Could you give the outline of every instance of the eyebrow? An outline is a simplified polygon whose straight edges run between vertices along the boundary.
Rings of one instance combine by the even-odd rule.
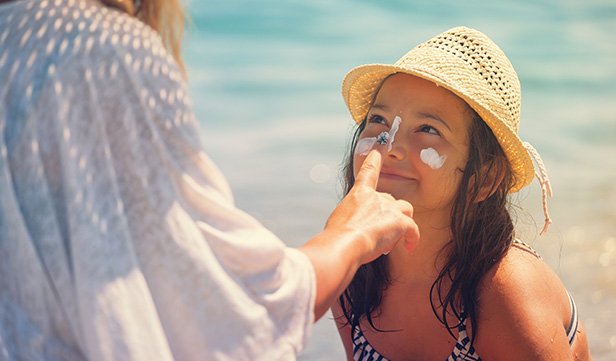
[[[451,131],[451,129],[449,125],[441,118],[437,115],[433,113],[427,112],[420,112],[415,112],[415,116],[420,119],[425,119],[427,118],[432,119],[441,123],[450,131]],[[371,108],[372,109],[377,109],[385,111],[389,111],[391,108],[390,106],[383,104],[373,104]]]
[[[423,119],[428,118],[433,119],[443,124],[447,129],[451,131],[451,129],[447,123],[445,121],[435,114],[431,113],[423,112],[417,112],[416,115],[418,118]]]
[[[383,104],[374,104],[370,107],[373,109],[375,108],[378,109],[387,111],[391,108],[387,105]]]

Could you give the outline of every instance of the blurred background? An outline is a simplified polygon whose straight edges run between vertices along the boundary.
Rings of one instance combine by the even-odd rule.
[[[544,159],[555,192],[548,205],[554,222],[546,236],[536,236],[543,223],[540,188],[536,181],[512,199],[523,207],[517,211],[519,235],[540,252],[573,294],[586,327],[593,356],[598,361],[613,360],[616,354],[616,157],[616,2],[610,0],[431,1],[389,0],[370,1],[332,0],[230,0],[188,2],[192,22],[188,27],[184,53],[188,69],[190,89],[207,153],[219,166],[231,184],[238,206],[260,220],[290,246],[299,246],[319,231],[342,195],[338,176],[353,124],[339,92],[344,75],[355,66],[370,63],[392,63],[416,45],[452,27],[463,25],[483,31],[505,51],[518,73],[522,86],[521,138],[533,144]],[[344,352],[330,314],[315,325],[311,340],[299,360],[344,360]]]

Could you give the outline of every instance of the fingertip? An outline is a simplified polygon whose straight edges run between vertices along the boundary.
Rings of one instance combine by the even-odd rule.
[[[379,168],[380,171],[380,169],[387,153],[387,145],[385,144],[383,145],[376,143],[369,153],[364,162],[368,161]]]
[[[387,150],[389,146],[389,143],[382,143],[376,142],[373,147],[372,150],[375,150],[379,152],[383,157],[387,152]]]
[[[417,242],[410,242],[407,240],[405,240],[404,245],[405,248],[408,254],[412,254],[414,253],[417,246]]]
[[[415,250],[418,245],[420,239],[420,235],[418,229],[415,224],[409,231],[406,236],[404,242],[404,246],[406,250],[409,254],[413,254]]]
[[[364,159],[364,163],[369,160],[374,162],[381,163],[382,160],[384,156],[384,150],[386,146],[377,144],[375,144],[368,154],[365,160]]]
[[[411,203],[407,201],[402,199],[398,199],[397,201],[400,205],[403,214],[404,214],[410,218],[412,218],[414,213],[414,209]]]
[[[376,188],[378,181],[379,176],[383,161],[383,150],[384,146],[380,145],[376,145],[368,154],[364,160],[360,169],[356,177],[355,184],[368,184],[372,188]]]

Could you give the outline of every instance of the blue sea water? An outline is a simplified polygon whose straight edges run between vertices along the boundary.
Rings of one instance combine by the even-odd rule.
[[[188,4],[192,22],[188,27],[184,50],[191,93],[207,151],[229,179],[239,207],[255,216],[290,246],[298,246],[320,231],[340,196],[338,174],[353,124],[339,93],[343,76],[355,66],[370,63],[393,63],[414,46],[453,26],[464,25],[485,32],[505,51],[519,75],[523,91],[520,136],[541,152],[555,192],[548,205],[554,222],[547,235],[536,236],[543,219],[539,186],[536,182],[516,196],[525,211],[519,213],[519,233],[536,248],[559,275],[577,301],[595,360],[613,360],[616,354],[616,160],[616,3],[612,0],[542,0],[492,1],[326,0],[227,0],[223,1],[193,1]],[[299,360],[344,360],[344,353],[331,318],[325,317],[315,325],[311,341]]]

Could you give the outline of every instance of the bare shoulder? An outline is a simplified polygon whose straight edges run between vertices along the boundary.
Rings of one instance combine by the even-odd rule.
[[[478,327],[475,337],[477,351],[485,359],[499,358],[503,360],[503,355],[510,355],[511,359],[551,360],[556,359],[566,360],[571,359],[571,352],[566,334],[571,318],[571,307],[567,291],[559,278],[553,271],[530,247],[515,243],[501,260],[494,265],[482,279],[478,292],[479,299],[477,311]]]
[[[502,259],[493,266],[483,278],[481,290],[488,293],[495,292],[506,292],[508,296],[516,296],[511,292],[522,293],[526,293],[554,295],[554,291],[559,291],[560,295],[566,295],[566,291],[562,283],[556,274],[530,246],[520,243],[514,243]]]
[[[490,316],[502,313],[516,315],[522,317],[540,312],[540,319],[549,316],[558,318],[564,326],[568,326],[570,315],[570,304],[568,295],[564,285],[556,274],[533,249],[523,244],[514,243],[505,256],[483,277],[479,290],[481,316]]]

